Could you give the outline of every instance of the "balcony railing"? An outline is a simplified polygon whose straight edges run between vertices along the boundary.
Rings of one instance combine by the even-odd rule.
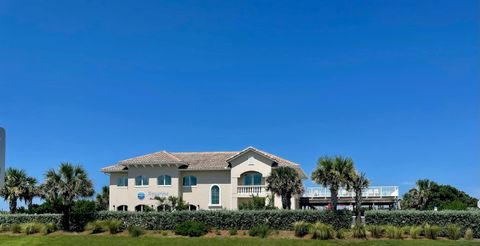
[[[237,191],[238,195],[250,196],[253,195],[259,195],[266,194],[266,186],[264,185],[238,185],[237,187]]]
[[[362,191],[362,197],[368,198],[369,197],[398,197],[399,193],[399,189],[398,186],[372,186]],[[309,187],[305,189],[304,197],[320,197],[327,198],[331,196],[330,190],[325,187]],[[347,191],[347,190],[343,188],[339,190],[338,195],[339,198],[350,197],[354,197],[356,192],[351,191]]]

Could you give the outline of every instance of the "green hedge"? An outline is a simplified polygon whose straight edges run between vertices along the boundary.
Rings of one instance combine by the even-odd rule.
[[[332,212],[309,210],[285,210],[241,211],[229,211],[225,210],[215,211],[210,211],[204,210],[202,211],[186,211],[164,212],[148,212],[150,213],[104,211],[98,213],[97,219],[104,220],[117,219],[124,222],[123,226],[126,227],[133,225],[142,227],[151,230],[171,230],[175,228],[176,224],[186,221],[192,220],[202,222],[208,226],[223,229],[237,228],[238,229],[249,229],[254,226],[260,224],[264,224],[269,225],[272,229],[287,230],[293,229],[292,224],[297,221],[316,222],[328,223],[337,229],[350,227],[352,218],[350,212],[346,211],[340,211],[336,214]]]
[[[402,226],[421,225],[426,223],[443,227],[447,226],[449,224],[458,224],[462,229],[462,234],[467,228],[471,228],[473,230],[475,237],[480,238],[480,211],[425,211],[403,210],[399,210],[395,211],[366,211],[365,216],[365,220],[366,224],[377,225],[391,225]]]
[[[56,224],[59,229],[61,227],[61,223],[62,215],[60,214],[41,214],[37,215],[29,214],[1,214],[0,217],[0,224],[10,225],[14,224],[29,223],[34,222],[47,224],[45,223],[52,223]]]

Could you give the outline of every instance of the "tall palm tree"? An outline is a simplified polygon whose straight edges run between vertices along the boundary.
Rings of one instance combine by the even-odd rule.
[[[108,210],[109,204],[109,187],[107,186],[103,186],[102,189],[101,193],[97,194],[96,199],[96,204],[97,210]]]
[[[419,208],[423,210],[427,208],[433,186],[437,185],[436,183],[430,180],[426,179],[421,179],[416,182],[418,193],[418,200]]]
[[[37,185],[37,179],[33,177],[27,177],[25,181],[25,184],[24,191],[20,198],[25,201],[26,204],[29,211],[31,210],[33,202],[33,198],[39,196],[39,189]]]
[[[335,212],[337,210],[338,196],[338,192],[341,187],[346,187],[349,191],[350,187],[350,183],[349,181],[354,174],[354,166],[352,158],[339,156],[331,157],[325,156],[327,157],[322,157],[318,160],[316,169],[313,171],[312,176],[313,181],[326,187],[329,187],[331,194],[331,202],[332,208]]]
[[[93,195],[94,191],[92,182],[88,177],[86,170],[83,167],[74,165],[69,163],[61,163],[58,171],[51,169],[45,174],[46,180],[43,186],[44,190],[44,196],[51,201],[55,201],[61,199],[62,203],[63,219],[63,226],[64,230],[70,230],[70,215],[74,200],[81,197],[89,197]]]
[[[361,223],[361,208],[363,200],[362,193],[363,190],[369,187],[370,183],[365,173],[356,173],[351,181],[351,187],[355,193],[355,205],[356,219],[357,223]]]
[[[278,167],[273,169],[272,170],[271,175],[266,179],[267,185],[266,189],[280,196],[282,201],[282,209],[291,209],[291,200],[292,196],[303,193],[304,189],[303,184],[298,172],[294,169],[290,167]]]
[[[6,172],[4,186],[0,189],[0,193],[2,197],[6,200],[8,200],[10,211],[14,215],[17,211],[17,200],[22,197],[26,188],[27,179],[27,175],[25,171],[26,170],[13,168],[8,168]]]

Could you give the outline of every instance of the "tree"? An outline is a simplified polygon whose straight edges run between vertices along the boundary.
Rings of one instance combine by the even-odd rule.
[[[344,187],[348,190],[350,190],[351,186],[349,181],[352,180],[353,175],[355,175],[354,168],[353,160],[349,157],[345,158],[341,156],[330,157],[322,157],[318,160],[316,169],[313,171],[312,176],[313,181],[325,187],[329,187],[331,194],[331,202],[332,208],[335,212],[337,210],[338,196],[338,192],[341,187]]]
[[[47,199],[54,201],[59,198],[62,200],[63,225],[64,230],[70,230],[70,216],[75,199],[83,197],[91,197],[94,193],[92,181],[88,177],[87,173],[83,167],[74,165],[69,163],[61,163],[58,171],[52,169],[48,170],[45,176],[46,178],[45,183],[42,187],[45,189],[44,194]]]
[[[108,210],[109,204],[109,187],[107,186],[103,186],[101,192],[102,193],[97,194],[96,199],[96,210],[100,211],[101,210]]]
[[[273,169],[272,170],[271,175],[266,179],[267,185],[266,189],[280,196],[282,201],[282,209],[291,209],[291,200],[292,196],[303,193],[304,189],[303,184],[298,172],[294,169],[290,167],[278,167]]]
[[[159,202],[159,207],[160,207],[165,211],[175,211],[188,210],[190,205],[190,204],[184,201],[183,198],[179,197],[171,196],[167,197],[163,197],[155,196],[157,197],[153,198]]]
[[[361,208],[363,200],[362,193],[363,189],[365,189],[369,187],[370,183],[365,173],[356,173],[351,181],[351,186],[353,190],[355,193],[355,205],[356,219],[357,223],[361,223]]]
[[[10,211],[14,215],[17,211],[17,200],[21,198],[25,194],[25,190],[27,185],[27,175],[25,171],[26,170],[13,168],[8,168],[6,172],[4,185],[0,191],[2,197],[6,200],[8,200]]]
[[[40,195],[39,188],[37,185],[37,179],[33,177],[27,177],[25,181],[25,185],[23,193],[20,198],[25,201],[28,211],[32,210],[33,198],[38,196]]]

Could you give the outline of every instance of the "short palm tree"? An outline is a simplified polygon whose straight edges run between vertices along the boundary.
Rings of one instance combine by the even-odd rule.
[[[2,197],[6,200],[8,200],[10,212],[14,215],[17,211],[17,200],[21,198],[24,194],[27,184],[27,175],[25,171],[26,170],[13,168],[8,168],[6,172],[4,186],[0,189],[0,193]]]
[[[282,205],[282,209],[291,209],[291,200],[292,196],[302,194],[304,190],[303,184],[299,174],[296,170],[290,167],[279,167],[272,169],[271,175],[266,179],[267,186],[266,189],[281,197]]]
[[[24,191],[20,198],[25,201],[26,204],[29,211],[32,209],[33,199],[35,197],[39,196],[39,188],[37,185],[37,179],[33,177],[27,177],[25,181],[25,184]]]
[[[344,188],[350,189],[350,181],[355,173],[354,168],[353,160],[348,157],[336,156],[334,157],[322,157],[318,160],[316,169],[313,171],[312,176],[313,181],[325,187],[329,187],[331,194],[331,202],[332,208],[335,212],[337,210],[338,196],[338,192],[341,187],[346,187]]]
[[[63,227],[66,231],[70,229],[70,215],[74,200],[80,197],[89,197],[93,195],[94,191],[92,182],[88,177],[86,170],[83,167],[74,165],[69,163],[61,163],[58,171],[50,168],[45,175],[45,183],[42,187],[44,188],[44,196],[51,201],[55,201],[58,199],[62,199],[63,223]]]
[[[370,183],[365,173],[356,173],[352,178],[351,182],[351,186],[353,190],[355,193],[355,207],[356,219],[357,223],[361,223],[361,208],[363,200],[362,194],[363,190],[369,187]]]
[[[96,204],[97,210],[108,210],[109,204],[109,187],[107,186],[103,186],[102,189],[101,193],[97,194],[96,199]]]

